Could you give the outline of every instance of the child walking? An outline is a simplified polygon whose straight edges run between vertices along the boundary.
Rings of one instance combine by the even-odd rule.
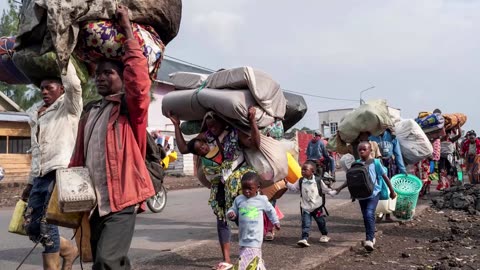
[[[392,199],[396,198],[396,194],[393,189],[390,180],[386,174],[386,170],[381,164],[382,171],[377,173],[377,166],[375,161],[370,157],[372,149],[371,146],[368,142],[361,142],[358,146],[358,152],[361,159],[360,161],[366,166],[368,166],[368,172],[370,179],[374,184],[372,195],[366,198],[358,198],[364,220],[364,224],[366,231],[366,240],[364,243],[364,248],[368,251],[373,251],[375,242],[375,212],[379,201],[382,184],[380,181],[385,181],[390,191],[390,198]],[[347,181],[335,191],[338,193],[347,186]],[[376,175],[381,175],[381,179]]]
[[[280,223],[274,208],[266,196],[258,194],[260,179],[259,175],[250,171],[244,175],[241,180],[242,191],[242,195],[237,196],[232,207],[228,210],[227,215],[229,219],[234,220],[238,218],[239,226],[239,241],[240,247],[239,270],[253,269],[264,270],[265,268],[262,257],[263,229],[264,231],[263,213],[266,213],[268,217],[276,229],[280,231]]]
[[[320,239],[320,243],[327,243],[329,240],[324,211],[322,209],[324,205],[322,194],[336,195],[335,191],[327,187],[322,180],[316,180],[314,174],[316,170],[316,166],[312,162],[308,162],[302,165],[302,177],[294,184],[287,183],[288,189],[293,191],[300,192],[301,196],[300,206],[301,210],[302,226],[302,232],[301,239],[296,244],[302,247],[310,247],[308,240],[312,222],[312,218],[315,220],[322,235]]]

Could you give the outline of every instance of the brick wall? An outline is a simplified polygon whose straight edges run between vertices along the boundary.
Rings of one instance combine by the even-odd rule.
[[[306,132],[298,131],[297,134],[297,138],[299,150],[299,164],[303,164],[307,159],[306,155],[306,151],[309,141],[313,138],[312,134],[307,134]]]

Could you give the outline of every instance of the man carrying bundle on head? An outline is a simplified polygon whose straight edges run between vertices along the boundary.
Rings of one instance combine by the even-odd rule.
[[[137,206],[142,205],[145,200],[155,194],[154,188],[144,160],[147,146],[147,136],[146,132],[151,83],[148,71],[147,61],[138,42],[134,37],[131,23],[128,16],[128,8],[120,5],[117,9],[116,16],[118,23],[124,30],[127,38],[123,45],[125,52],[122,63],[110,60],[103,60],[97,63],[95,81],[98,93],[102,96],[102,100],[90,106],[90,110],[85,112],[80,121],[76,145],[70,166],[84,166],[88,168],[94,187],[97,199],[97,204],[92,211],[90,218],[92,255],[94,260],[93,269],[131,269],[128,254],[134,231]]]

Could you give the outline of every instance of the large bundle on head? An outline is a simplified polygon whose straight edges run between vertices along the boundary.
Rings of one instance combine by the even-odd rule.
[[[16,66],[29,78],[30,82],[38,86],[39,86],[42,80],[46,78],[60,78],[61,73],[57,63],[57,58],[54,52],[49,52],[39,56],[34,50],[28,48],[14,53],[13,60]],[[72,63],[76,70],[77,75],[82,83],[86,83],[88,81],[89,77],[87,66],[82,62],[73,57],[71,59]]]
[[[14,51],[15,37],[2,37],[0,40],[0,81],[10,84],[30,84],[32,83],[38,86],[43,79],[48,78],[60,78],[60,71],[57,62],[57,58],[54,52],[49,52],[39,56],[35,49],[35,45],[19,51]],[[88,82],[88,71],[86,65],[74,58],[72,58],[72,62],[77,71],[77,74],[82,83]]]
[[[452,129],[456,127],[461,127],[465,124],[467,120],[467,116],[465,114],[459,113],[456,113],[452,114],[443,114],[443,116],[445,119],[445,129],[448,130]]]
[[[249,123],[247,118],[248,108],[251,106],[257,106],[256,117],[257,123],[261,129],[267,126],[274,122],[274,118],[269,115],[258,106],[248,90],[212,89],[205,88],[200,90],[184,90],[171,92],[164,96],[162,100],[162,110],[164,115],[168,115],[170,111],[177,115],[182,120],[202,120],[206,113],[210,110],[214,111],[220,116],[228,121],[239,125],[242,127],[248,127]]]
[[[354,142],[362,132],[367,132],[372,135],[377,136],[384,132],[388,128],[393,127],[393,122],[387,107],[386,101],[382,100],[372,101],[362,105],[354,111],[347,114],[339,124],[338,129],[338,133],[342,141],[348,143]]]
[[[250,106],[255,106],[257,109],[256,119],[260,129],[271,125],[277,119],[283,119],[285,114],[287,102],[279,85],[267,74],[249,67],[243,67],[217,72],[212,74],[205,79],[203,75],[197,74],[178,73],[171,76],[172,80],[180,84],[177,88],[184,89],[188,86],[196,88],[168,93],[163,99],[162,104],[162,111],[165,116],[171,111],[177,115],[180,119],[189,121],[194,120],[201,120],[208,110],[213,110],[220,116],[237,127],[242,127],[248,129],[247,111]]]
[[[400,145],[403,158],[406,164],[414,164],[428,157],[432,156],[433,150],[432,144],[424,132],[419,125],[415,121],[411,119],[403,120],[395,124],[395,131],[396,137]]]
[[[286,110],[285,115],[283,120],[284,130],[288,130],[298,123],[303,118],[306,113],[308,108],[305,99],[300,95],[284,92],[284,95],[287,101]]]
[[[286,109],[286,100],[279,84],[272,79],[268,74],[250,67],[242,67],[226,70],[225,70],[211,74],[207,79],[206,88],[223,89],[249,89],[251,94],[259,106],[269,115],[275,118],[283,119]]]
[[[277,140],[283,136],[284,124],[281,120],[288,115],[291,119],[288,124],[293,125],[301,119],[306,111],[306,105],[304,99],[296,95],[287,95],[291,99],[286,98],[279,85],[267,74],[249,67],[243,67],[220,71],[207,76],[193,73],[179,73],[171,74],[170,77],[177,90],[169,93],[163,97],[162,104],[163,115],[173,112],[182,120],[189,121],[182,124],[182,131],[190,134],[199,133],[204,115],[209,111],[213,111],[231,125],[247,133],[250,129],[247,117],[249,107],[253,105],[256,109],[256,122],[262,132],[260,150],[245,149],[247,162],[256,169],[264,181],[268,182],[281,180],[287,176],[289,169],[287,155],[287,148],[284,143]]]
[[[96,20],[106,20],[114,18],[115,12],[118,5],[124,5],[128,7],[130,11],[130,17],[132,21],[139,24],[152,26],[158,34],[165,45],[169,43],[177,34],[179,29],[181,17],[181,0],[106,0],[80,1],[46,0],[42,1],[32,0],[24,0],[20,20],[20,24],[17,45],[19,50],[27,47],[33,44],[37,44],[39,48],[37,52],[40,55],[52,50],[57,53],[59,64],[62,70],[65,68],[76,46],[81,22]]]
[[[288,130],[301,120],[307,111],[307,106],[303,96],[289,93],[283,93],[277,83],[265,73],[248,67],[219,71],[209,76],[204,74],[181,72],[174,73],[169,75],[172,82],[177,90],[197,90],[193,92],[176,91],[168,94],[164,97],[162,109],[165,115],[171,110],[183,120],[188,120],[182,124],[182,131],[186,134],[200,133],[201,119],[207,110],[214,110],[228,120],[241,125],[248,124],[245,117],[246,109],[251,105],[256,105],[262,109],[257,122],[261,128],[267,128],[277,119],[282,120],[284,130]],[[209,87],[221,87],[221,92],[216,92],[226,97],[218,97],[206,94],[213,93]],[[248,92],[235,92],[242,89],[248,89]],[[208,104],[204,104],[200,101],[206,99]],[[239,93],[243,93],[243,97],[239,98]]]
[[[1,37],[0,40],[0,81],[4,82],[8,84],[29,84],[30,80],[20,71],[13,61],[14,48],[15,42],[15,37]]]
[[[122,29],[113,21],[105,20],[97,20],[80,23],[80,33],[77,47],[74,54],[80,59],[88,63],[95,63],[101,59],[110,59],[120,61],[124,53],[123,43],[126,39]],[[165,47],[160,37],[152,27],[133,23],[132,27],[134,36],[140,45],[148,63],[150,76],[152,80],[156,79],[158,71],[163,55]]]
[[[438,109],[433,112],[420,112],[418,116],[415,120],[425,133],[430,140],[433,140],[441,137],[445,135],[445,119],[442,115]]]

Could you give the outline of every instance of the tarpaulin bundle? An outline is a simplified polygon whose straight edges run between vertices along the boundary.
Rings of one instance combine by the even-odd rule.
[[[113,19],[118,5],[126,5],[129,9],[130,20],[135,23],[152,26],[158,34],[165,45],[169,43],[178,33],[180,25],[182,6],[181,0],[93,0],[89,1],[79,0],[66,1],[62,0],[23,0],[22,7],[20,11],[20,22],[17,43],[18,52],[32,44],[38,45],[36,52],[40,55],[50,51],[56,51],[61,69],[64,70],[76,46],[81,22],[96,20],[106,20]]]

